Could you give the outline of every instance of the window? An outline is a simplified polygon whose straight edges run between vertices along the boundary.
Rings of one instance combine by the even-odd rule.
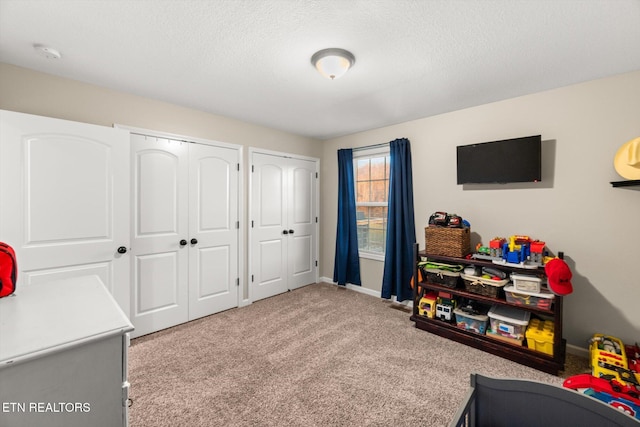
[[[354,163],[358,246],[361,257],[384,260],[387,228],[387,218],[390,170],[390,156],[388,147],[362,151],[358,157],[354,156]]]

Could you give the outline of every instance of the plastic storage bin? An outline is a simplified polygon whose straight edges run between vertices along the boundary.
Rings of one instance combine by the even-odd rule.
[[[518,291],[536,292],[540,292],[542,280],[541,278],[534,276],[525,275],[517,274],[511,274],[511,280],[513,283],[514,288]]]
[[[554,323],[549,320],[541,320],[536,318],[531,320],[527,328],[526,333],[527,344],[528,348],[553,356],[554,330]]]
[[[545,288],[543,288],[538,292],[517,290],[514,285],[504,287],[506,300],[511,303],[521,305],[534,306],[541,309],[550,310],[555,297],[555,295]]]
[[[486,334],[491,334],[498,338],[506,338],[510,340],[514,340],[514,344],[521,344],[525,337],[526,329],[530,319],[530,312],[510,307],[493,305],[488,313],[490,324],[490,329]]]
[[[457,307],[454,311],[457,326],[462,329],[475,332],[481,334],[485,334],[488,321],[488,316],[481,314],[475,314],[469,313]]]

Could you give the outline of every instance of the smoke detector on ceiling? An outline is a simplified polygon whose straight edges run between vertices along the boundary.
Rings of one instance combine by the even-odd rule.
[[[57,50],[50,47],[39,44],[38,44],[33,45],[33,46],[37,53],[42,56],[48,59],[60,59],[61,55]]]

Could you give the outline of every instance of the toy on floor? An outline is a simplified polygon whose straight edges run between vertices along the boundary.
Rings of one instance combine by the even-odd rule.
[[[621,340],[615,337],[598,334],[594,334],[590,341],[589,353],[590,357],[591,374],[581,374],[567,378],[564,382],[564,387],[576,390],[583,390],[584,393],[613,406],[640,420],[640,349],[637,343],[633,346],[625,346]]]

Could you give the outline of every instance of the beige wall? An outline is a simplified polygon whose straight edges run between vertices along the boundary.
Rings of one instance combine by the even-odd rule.
[[[323,155],[320,141],[236,120],[170,104],[53,76],[6,64],[0,63],[0,109],[8,110],[106,126],[117,124],[174,134],[235,144],[243,146],[244,165],[248,165],[248,146],[310,157],[319,158]],[[244,272],[243,278],[247,277],[247,224],[249,169],[244,167],[244,216],[242,220],[245,250],[243,258]],[[244,284],[244,298],[248,297],[246,280],[242,280]]]
[[[321,276],[331,278],[333,274],[337,201],[337,149],[381,143],[406,136],[412,143],[416,238],[424,249],[424,228],[431,213],[441,211],[460,214],[471,223],[472,245],[480,241],[487,243],[492,237],[524,234],[545,241],[552,252],[562,251],[573,272],[574,293],[565,298],[565,336],[570,344],[585,348],[587,339],[595,332],[611,334],[629,342],[640,340],[640,270],[640,190],[613,188],[608,182],[622,180],[613,167],[614,154],[623,143],[640,135],[640,71],[444,114],[325,141],[321,163],[322,195],[321,227],[324,231]],[[455,147],[459,145],[524,136],[541,133],[543,141],[543,183],[535,184],[464,187],[456,184]],[[381,291],[382,269],[379,262],[367,260],[362,262],[364,287]]]
[[[565,336],[570,344],[585,348],[587,338],[594,332],[609,333],[631,342],[639,340],[640,322],[640,279],[635,264],[640,258],[640,191],[612,188],[609,182],[621,179],[613,168],[612,159],[619,146],[640,133],[640,72],[599,80],[396,125],[322,142],[223,117],[40,73],[0,63],[0,108],[16,111],[108,126],[114,123],[165,132],[321,158],[320,276],[331,278],[333,273],[337,203],[337,149],[387,142],[399,137],[409,138],[412,144],[417,241],[423,246],[425,227],[429,213],[440,210],[458,213],[471,222],[474,241],[487,241],[497,235],[525,234],[544,240],[553,252],[563,251],[574,273],[574,293],[565,298]],[[455,145],[542,133],[544,144],[543,182],[538,186],[516,185],[470,189],[455,184]],[[379,292],[382,280],[382,263],[365,259],[362,263],[364,286]],[[248,176],[245,169],[245,225]]]

